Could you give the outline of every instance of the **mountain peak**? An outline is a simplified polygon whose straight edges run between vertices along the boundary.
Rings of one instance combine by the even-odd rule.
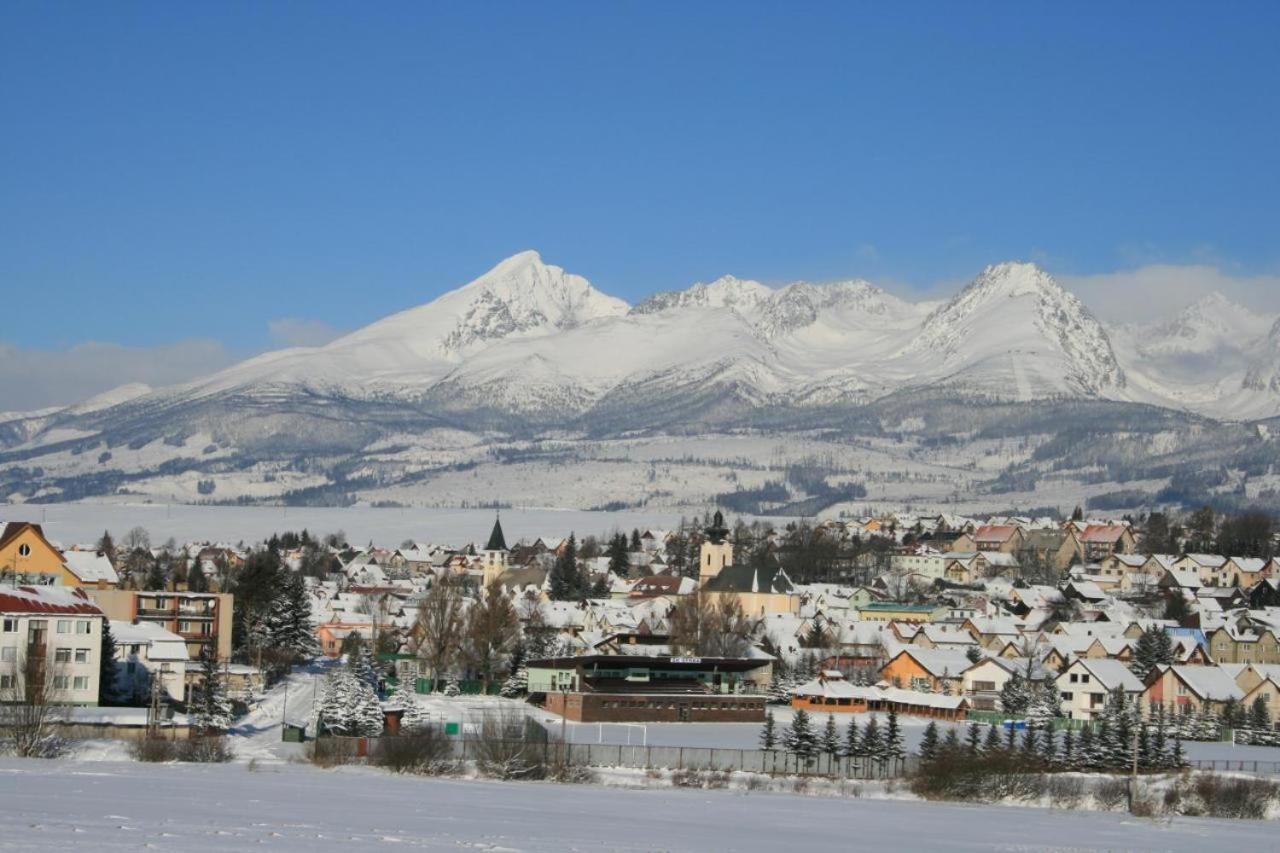
[[[1010,297],[1029,295],[1039,295],[1047,290],[1061,291],[1060,287],[1050,275],[1032,262],[1008,261],[987,266],[983,271],[966,289],[986,290]]]

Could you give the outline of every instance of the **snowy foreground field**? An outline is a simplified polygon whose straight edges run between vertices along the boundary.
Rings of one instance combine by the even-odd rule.
[[[115,850],[228,851],[234,850],[339,851],[391,849],[511,851],[746,851],[888,849],[899,851],[988,850],[1000,851],[1067,850],[1195,851],[1274,848],[1275,825],[1265,822],[1199,819],[1145,820],[1118,814],[1001,807],[974,807],[889,800],[835,799],[779,794],[633,789],[403,777],[366,769],[321,770],[298,764],[163,765],[0,759],[0,849],[30,851]]]

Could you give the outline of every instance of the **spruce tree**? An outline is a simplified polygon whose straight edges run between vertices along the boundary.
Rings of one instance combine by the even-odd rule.
[[[1031,701],[1031,693],[1026,680],[1019,674],[1015,673],[1006,681],[1001,690],[1000,698],[1002,712],[1006,715],[1012,717],[1022,717],[1026,713]]]
[[[1059,765],[1062,769],[1070,771],[1078,769],[1078,765],[1076,749],[1076,741],[1074,732],[1071,728],[1067,728],[1063,733],[1059,757]]]
[[[818,739],[816,734],[813,730],[809,715],[804,709],[798,709],[793,717],[792,723],[787,731],[784,742],[787,750],[805,758],[811,757],[817,753],[818,747]]]
[[[905,757],[905,750],[903,744],[903,737],[896,710],[891,706],[888,714],[884,740],[884,753],[887,760],[895,760]],[[953,727],[950,732],[956,732]]]
[[[1145,680],[1149,673],[1157,666],[1173,664],[1174,652],[1172,641],[1167,632],[1161,627],[1153,625],[1145,630],[1134,645],[1132,661],[1130,667],[1139,680]]]
[[[860,754],[869,759],[879,761],[883,753],[883,742],[877,717],[872,715],[867,722],[863,732],[860,747]]]
[[[200,656],[200,668],[202,682],[189,711],[189,717],[192,728],[207,731],[223,731],[229,726],[232,718],[232,706],[227,697],[222,675],[216,657],[211,647],[206,646]]]
[[[208,592],[208,582],[203,570],[200,560],[196,560],[187,574],[187,587],[189,592]]]
[[[119,676],[118,663],[116,659],[117,647],[110,626],[110,620],[103,618],[99,668],[99,705],[108,706],[117,704],[121,701],[117,680]]]
[[[1254,739],[1265,745],[1269,744],[1272,739],[1272,718],[1267,702],[1259,695],[1250,706],[1249,715],[1249,726],[1254,734]]]
[[[979,755],[981,743],[981,732],[979,726],[975,721],[968,726],[966,741],[966,750],[971,757]]]
[[[766,711],[765,721],[759,738],[762,748],[768,750],[774,749],[777,740],[775,718],[772,710]]]
[[[1091,723],[1086,723],[1081,730],[1076,751],[1077,755],[1076,764],[1081,769],[1100,769],[1096,761],[1097,756],[1096,752],[1097,748],[1094,732]]]
[[[918,750],[919,756],[922,762],[928,762],[932,761],[936,758],[939,745],[939,740],[938,727],[936,721],[930,720],[924,730]]]
[[[1175,734],[1172,749],[1169,755],[1168,761],[1168,765],[1171,769],[1180,770],[1188,766],[1188,765],[1180,734]]]
[[[963,748],[959,737],[958,732],[955,728],[949,727],[943,739],[939,751],[941,755],[954,758],[960,754]]]
[[[839,755],[841,745],[840,738],[835,719],[833,714],[829,713],[824,729],[821,741],[821,746],[822,752],[834,758]]]
[[[1051,723],[1043,726],[1038,736],[1040,757],[1046,769],[1051,769],[1057,765],[1058,761],[1057,747],[1054,728]]]
[[[993,756],[1001,750],[1002,744],[999,730],[995,724],[988,725],[986,736],[983,743],[982,752],[984,756]]]
[[[858,724],[856,718],[851,717],[847,725],[846,730],[844,753],[845,757],[853,758],[864,757],[865,753],[862,750],[862,740],[860,736]]]

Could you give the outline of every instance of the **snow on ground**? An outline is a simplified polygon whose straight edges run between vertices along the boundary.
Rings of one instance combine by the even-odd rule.
[[[321,660],[305,667],[297,667],[286,677],[274,685],[259,698],[250,712],[238,719],[229,731],[230,739],[238,759],[269,760],[290,760],[303,757],[305,752],[302,744],[282,742],[282,722],[308,727],[314,733],[313,721],[315,704],[323,698],[325,674],[336,662],[328,660]]]
[[[356,768],[325,771],[299,764],[243,765],[80,764],[73,762],[2,759],[0,771],[0,849],[31,851],[158,849],[198,853],[252,849],[318,852],[375,849],[518,851],[557,853],[564,851],[710,851],[847,850],[884,848],[897,851],[1056,850],[1204,851],[1210,849],[1271,849],[1275,825],[1264,822],[1179,818],[1155,821],[1108,813],[810,797],[752,792],[624,789],[609,787],[430,779]]]
[[[44,524],[47,535],[64,545],[96,541],[106,529],[121,535],[136,525],[147,529],[153,542],[162,542],[171,537],[181,541],[256,542],[282,531],[308,529],[314,533],[345,532],[349,542],[364,544],[369,541],[394,546],[406,539],[453,544],[485,540],[493,527],[493,510],[465,509],[383,508],[236,507],[135,503],[78,503],[38,505],[0,504],[0,521],[26,520]],[[636,512],[597,512],[545,509],[533,510],[503,509],[502,518],[509,542],[554,533],[598,534],[617,528],[672,528],[679,520],[680,514]]]

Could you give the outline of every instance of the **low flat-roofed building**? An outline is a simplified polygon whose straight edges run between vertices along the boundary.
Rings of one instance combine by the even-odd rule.
[[[769,658],[705,658],[686,656],[588,655],[534,660],[527,662],[529,695],[543,695],[546,709],[577,722],[758,722],[764,721]]]

